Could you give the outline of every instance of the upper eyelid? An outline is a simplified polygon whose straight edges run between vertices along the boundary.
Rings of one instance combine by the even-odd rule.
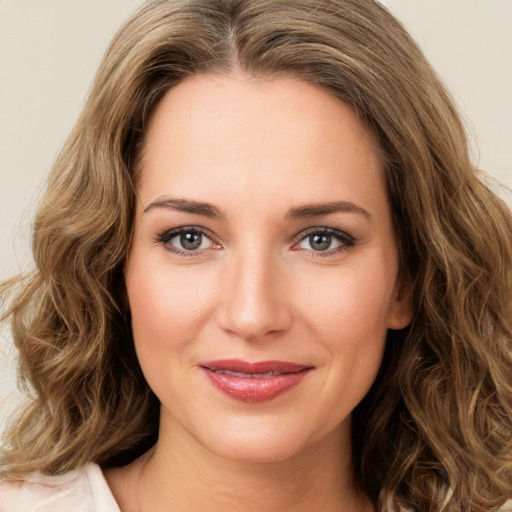
[[[296,239],[302,240],[302,239],[315,233],[328,234],[328,235],[337,236],[343,239],[349,240],[355,243],[355,237],[345,231],[339,229],[327,227],[322,227],[318,226],[314,227],[308,228],[300,232],[296,237]]]
[[[188,225],[190,226],[185,226],[163,230],[161,233],[157,234],[156,239],[161,240],[164,236],[169,240],[175,236],[183,233],[190,232],[196,232],[201,234],[207,237],[213,242],[215,242],[217,237],[215,237],[211,231],[205,228],[198,226],[192,225]]]

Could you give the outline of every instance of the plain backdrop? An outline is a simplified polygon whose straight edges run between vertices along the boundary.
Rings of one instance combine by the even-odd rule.
[[[0,219],[0,280],[30,266],[30,224],[35,205],[43,187],[43,181],[81,108],[96,68],[109,41],[121,23],[143,1],[139,0],[0,0]],[[405,23],[451,91],[463,114],[470,133],[474,161],[503,184],[512,187],[512,0],[382,0],[384,4]],[[10,411],[18,405],[20,397],[15,388],[15,353],[6,326],[0,328],[0,430]],[[501,190],[500,194],[510,203],[512,196]]]

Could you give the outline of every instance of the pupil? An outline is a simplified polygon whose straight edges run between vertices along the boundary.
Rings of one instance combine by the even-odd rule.
[[[325,235],[311,235],[310,238],[310,242],[313,249],[319,251],[328,249],[331,243],[331,236]]]
[[[201,244],[202,240],[202,236],[200,233],[188,232],[190,233],[185,233],[180,236],[180,242],[183,248],[187,250],[194,250],[199,248]]]

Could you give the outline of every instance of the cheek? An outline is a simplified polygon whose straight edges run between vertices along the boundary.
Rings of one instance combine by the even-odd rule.
[[[155,264],[138,265],[135,260],[126,275],[126,283],[132,320],[132,327],[135,344],[142,364],[146,358],[154,357],[155,352],[170,350],[180,353],[186,350],[189,342],[193,340],[206,321],[214,289],[208,276],[197,277],[194,273],[174,267],[171,271],[165,264]]]
[[[359,269],[352,266],[343,267],[336,272],[329,272],[322,276],[316,275],[314,285],[305,286],[298,292],[302,298],[302,306],[305,318],[315,330],[322,332],[337,348],[341,340],[345,344],[351,340],[363,344],[371,343],[372,339],[379,341],[383,340],[387,331],[388,314],[393,292],[393,285],[387,272],[381,271],[382,266],[366,267],[362,264]]]
[[[316,286],[301,290],[304,315],[311,338],[315,340],[317,351],[322,354],[322,360],[326,362],[326,377],[322,388],[329,398],[316,404],[318,416],[325,418],[324,433],[331,429],[348,416],[367,393],[375,379],[382,361],[386,339],[389,298],[392,292],[388,279],[380,277],[378,272],[372,273],[360,272],[353,268],[342,272],[335,279],[331,273],[330,279],[319,280],[317,275]]]
[[[209,307],[213,286],[208,278],[198,279],[191,273],[179,268],[173,267],[172,272],[164,261],[138,264],[134,258],[126,273],[126,284],[131,314],[133,338],[138,359],[147,383],[163,404],[172,404],[176,410],[186,410],[186,403],[182,403],[183,397],[188,397],[193,388],[179,376],[193,368],[195,342],[207,322]]]

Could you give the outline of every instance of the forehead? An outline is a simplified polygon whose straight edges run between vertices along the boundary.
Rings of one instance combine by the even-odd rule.
[[[324,200],[336,195],[336,190],[349,189],[358,183],[362,190],[373,184],[377,191],[383,189],[383,172],[375,137],[363,125],[349,107],[323,89],[296,78],[288,77],[259,80],[246,76],[197,75],[186,80],[168,91],[156,108],[149,123],[144,150],[140,162],[139,193],[144,204],[167,192],[209,201],[216,190],[235,190],[255,197],[273,195],[295,201],[307,192],[309,201]]]

